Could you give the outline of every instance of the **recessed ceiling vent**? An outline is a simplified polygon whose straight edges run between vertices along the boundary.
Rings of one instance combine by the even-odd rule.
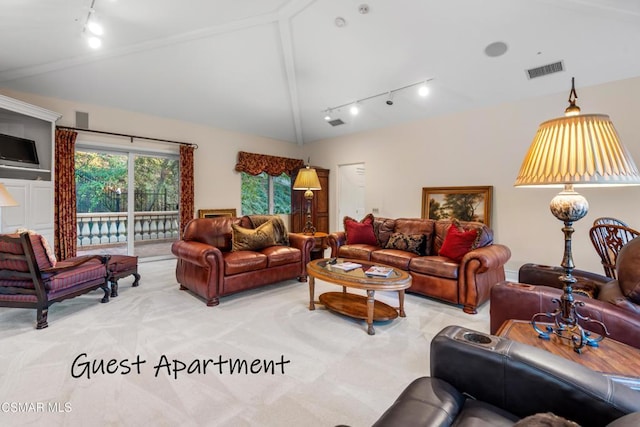
[[[550,74],[558,72],[564,71],[563,61],[559,61],[557,62],[538,67],[526,70],[528,78],[531,79],[544,76]]]
[[[337,126],[345,124],[342,120],[338,118],[338,119],[329,120],[328,123],[333,126]]]

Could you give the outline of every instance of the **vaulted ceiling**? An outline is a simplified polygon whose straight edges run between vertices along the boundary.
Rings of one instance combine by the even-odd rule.
[[[0,87],[171,118],[303,144],[307,142],[490,105],[569,90],[572,75],[578,88],[640,75],[640,1],[634,0],[166,0],[2,0],[0,19]],[[105,28],[101,49],[88,48],[85,27],[92,4],[95,16]],[[563,71],[530,79],[526,70],[562,61]],[[486,48],[494,42],[503,42],[507,49],[501,56],[487,55]],[[417,84],[427,80],[431,92],[426,98],[416,95]],[[324,119],[327,109],[332,108],[331,117],[343,120],[343,125],[332,126]],[[359,100],[360,113],[354,117],[348,112],[351,103]],[[393,105],[386,105],[391,91]]]

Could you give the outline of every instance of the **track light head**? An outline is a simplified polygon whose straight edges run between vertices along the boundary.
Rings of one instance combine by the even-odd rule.
[[[393,99],[393,92],[389,91],[391,92],[388,92],[388,99],[387,97],[386,103],[388,106],[392,106],[394,104]]]

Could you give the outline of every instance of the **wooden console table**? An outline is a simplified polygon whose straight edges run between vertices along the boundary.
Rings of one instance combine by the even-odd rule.
[[[498,336],[508,338],[514,341],[540,348],[604,374],[635,389],[640,389],[640,349],[635,348],[606,337],[600,342],[598,347],[585,346],[580,354],[575,352],[571,343],[552,334],[549,340],[541,339],[533,329],[530,322],[519,320],[508,320],[500,328],[497,333]],[[540,324],[542,329],[545,324]]]

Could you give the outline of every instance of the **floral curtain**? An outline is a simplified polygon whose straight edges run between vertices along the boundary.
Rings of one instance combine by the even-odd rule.
[[[286,173],[291,176],[294,171],[304,167],[304,161],[300,159],[296,159],[274,156],[243,152],[241,150],[238,154],[238,159],[235,170],[239,172],[244,172],[255,176],[265,171],[268,175],[277,176]]]
[[[191,145],[180,145],[180,199],[179,210],[180,232],[180,236],[182,236],[183,231],[189,221],[194,218],[194,153],[195,147]]]
[[[77,131],[56,129],[55,138],[55,163],[54,220],[54,249],[57,260],[63,260],[75,256],[77,252],[76,205],[75,164],[75,143],[77,136]]]

